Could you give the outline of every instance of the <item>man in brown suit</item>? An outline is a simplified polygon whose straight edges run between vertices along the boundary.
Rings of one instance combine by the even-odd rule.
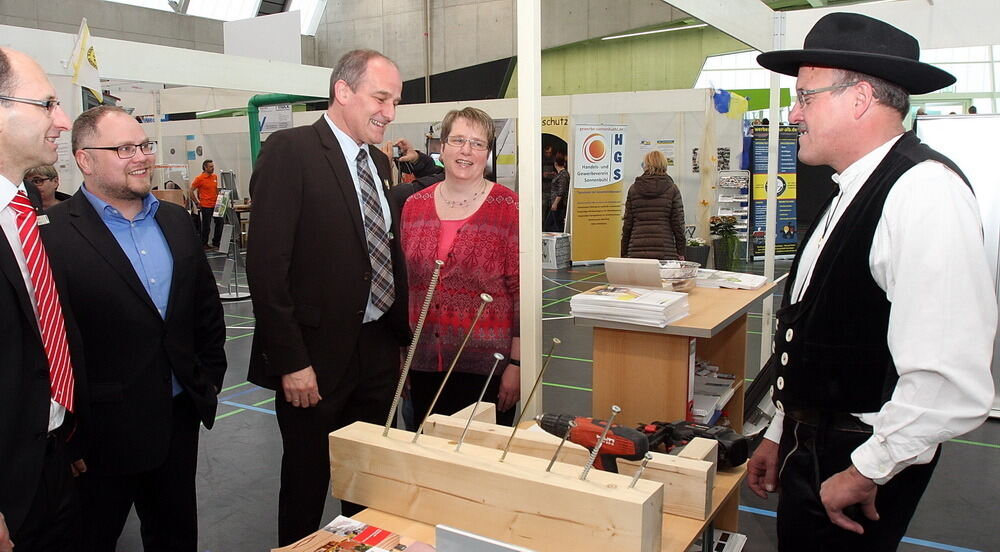
[[[400,74],[394,62],[372,50],[356,50],[343,55],[331,77],[330,103],[325,115],[312,125],[276,132],[264,144],[249,186],[253,197],[254,240],[249,242],[248,273],[256,320],[248,380],[277,392],[276,412],[283,443],[278,519],[279,545],[287,545],[318,529],[329,484],[328,433],[358,420],[382,424],[389,411],[399,367],[399,348],[409,342],[405,264],[398,241],[398,221],[392,219],[386,192],[390,176],[389,159],[377,148],[368,145],[382,142],[385,128],[394,118],[402,87]],[[346,502],[341,509],[349,516],[360,509]]]

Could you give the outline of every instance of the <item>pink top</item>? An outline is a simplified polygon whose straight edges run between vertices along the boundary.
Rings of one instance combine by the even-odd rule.
[[[437,251],[437,259],[446,260],[448,254],[451,249],[459,230],[468,220],[471,216],[458,220],[440,220],[440,234]]]

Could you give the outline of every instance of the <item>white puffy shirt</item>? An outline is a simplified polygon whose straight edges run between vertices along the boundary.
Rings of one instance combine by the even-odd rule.
[[[851,459],[860,473],[882,485],[909,465],[930,463],[938,444],[977,428],[989,413],[995,392],[990,369],[997,323],[997,304],[982,235],[982,224],[975,196],[957,174],[936,161],[924,161],[903,174],[888,193],[873,239],[869,260],[871,275],[891,302],[887,341],[899,378],[890,400],[877,412],[854,414],[874,428],[874,435],[852,452]],[[801,300],[823,245],[823,231],[829,216],[829,235],[850,203],[900,136],[896,137],[864,156],[832,179],[840,184],[840,195],[819,220],[811,238],[804,246],[797,277],[793,283],[791,302]],[[779,443],[784,415],[778,411],[764,437]]]

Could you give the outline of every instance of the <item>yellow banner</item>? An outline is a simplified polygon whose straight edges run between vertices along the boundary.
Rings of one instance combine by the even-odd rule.
[[[575,132],[572,180],[573,195],[572,208],[572,256],[574,261],[602,260],[608,257],[616,257],[620,254],[621,218],[624,198],[623,185],[625,142],[626,127],[622,125],[575,125]]]
[[[543,134],[550,134],[559,138],[565,143],[568,143],[569,139],[569,133],[568,116],[551,116],[549,117],[543,117],[541,123]]]

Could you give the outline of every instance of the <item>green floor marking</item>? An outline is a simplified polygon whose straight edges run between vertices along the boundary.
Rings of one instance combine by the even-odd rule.
[[[606,272],[600,272],[578,280],[576,280],[547,289],[543,290],[543,294],[558,289],[570,286],[570,285],[583,282],[597,277],[606,274]]]
[[[571,296],[565,298],[554,301],[543,305],[542,308],[544,309],[556,304],[570,300],[573,297]]]
[[[593,361],[592,359],[588,359],[572,357],[553,355],[553,358],[565,360],[570,360],[575,361],[592,363]]]
[[[236,414],[247,411],[245,410],[247,409],[239,408],[232,411],[219,415],[216,416],[215,419],[217,421],[235,414]]]
[[[1000,449],[1000,444],[986,443],[968,440],[958,439],[951,439],[950,442],[978,446]]]
[[[232,314],[224,314],[224,316],[228,317],[239,318],[247,320],[255,320],[255,317],[251,317]]]
[[[547,382],[543,382],[543,386],[547,386],[561,388],[587,392],[592,392],[591,388],[582,387],[563,384],[551,383]]]
[[[232,386],[226,387],[220,390],[220,393],[226,392],[249,384],[251,383],[249,381],[245,381],[243,382]]]

